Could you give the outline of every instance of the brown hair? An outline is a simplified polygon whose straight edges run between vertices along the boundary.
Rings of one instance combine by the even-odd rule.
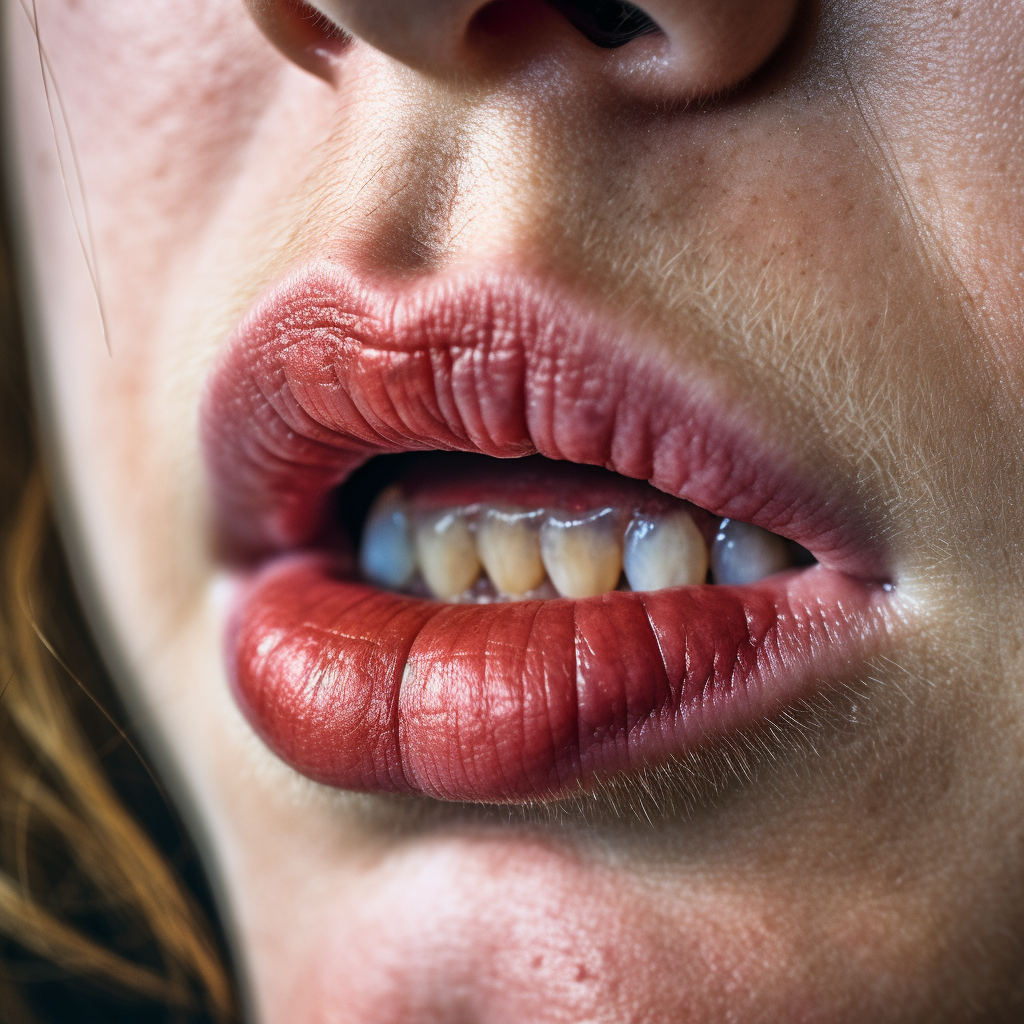
[[[127,736],[111,716],[112,692],[78,609],[54,525],[33,429],[7,233],[0,240],[0,941],[0,1018],[7,1021],[31,1020],[29,990],[13,969],[28,958],[113,990],[220,1022],[236,1018],[234,992],[212,931],[197,901],[160,848],[128,810],[105,767],[111,749],[126,750]]]

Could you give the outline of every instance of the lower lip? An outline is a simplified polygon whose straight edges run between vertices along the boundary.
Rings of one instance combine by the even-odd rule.
[[[272,750],[302,773],[320,782],[353,790],[403,792],[450,800],[490,802],[554,798],[600,779],[665,761],[756,725],[831,682],[869,654],[892,628],[892,605],[882,587],[864,584],[820,565],[745,587],[701,586],[646,593],[613,592],[598,598],[494,605],[447,605],[385,592],[351,580],[325,555],[302,554],[278,558],[246,584],[235,614],[230,641],[236,696],[253,726]]]

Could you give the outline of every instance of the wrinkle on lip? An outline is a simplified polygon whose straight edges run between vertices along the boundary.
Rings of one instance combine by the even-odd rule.
[[[270,748],[303,774],[326,784],[358,790],[403,792],[474,802],[554,798],[588,781],[664,761],[759,721],[817,688],[855,657],[864,657],[887,632],[887,603],[880,591],[823,568],[776,577],[753,587],[692,587],[648,593],[613,592],[600,598],[487,605],[447,605],[396,595],[343,579],[326,556],[309,554],[272,563],[251,583],[237,610],[229,649],[236,695],[248,718]]]
[[[234,554],[261,555],[316,542],[330,523],[330,492],[364,461],[376,454],[413,450],[462,450],[505,459],[538,452],[550,458],[603,466],[721,515],[749,521],[800,543],[826,564],[869,580],[884,577],[883,554],[864,540],[870,533],[859,521],[856,502],[818,482],[811,487],[740,411],[715,400],[710,382],[660,349],[633,339],[545,286],[509,275],[388,283],[371,290],[331,263],[320,263],[281,283],[240,325],[211,376],[202,407],[202,433],[221,537]]]

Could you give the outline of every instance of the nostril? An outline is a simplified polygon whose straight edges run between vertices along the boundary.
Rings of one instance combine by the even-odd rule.
[[[660,32],[658,25],[640,8],[623,0],[548,0],[551,4],[578,30],[592,42],[601,47],[610,49],[621,46],[641,36]]]

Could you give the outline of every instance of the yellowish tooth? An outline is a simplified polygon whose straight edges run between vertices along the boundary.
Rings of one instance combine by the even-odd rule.
[[[538,587],[544,581],[545,573],[537,530],[533,527],[539,513],[488,508],[482,511],[477,523],[477,548],[484,567],[497,590],[510,596],[520,596]]]
[[[540,532],[541,556],[551,582],[562,596],[572,598],[594,597],[616,589],[622,572],[622,533],[618,514],[612,509],[604,509],[581,516],[558,514],[550,515],[542,526]]]
[[[418,563],[425,582],[433,594],[439,599],[449,600],[469,589],[480,575],[480,561],[469,524],[459,512],[449,511],[423,518],[417,525],[414,539]]]
[[[699,585],[706,581],[709,564],[709,555],[703,537],[690,515],[681,509],[662,515],[635,515],[627,530],[624,545],[624,572],[633,591],[652,591],[673,587]]]

